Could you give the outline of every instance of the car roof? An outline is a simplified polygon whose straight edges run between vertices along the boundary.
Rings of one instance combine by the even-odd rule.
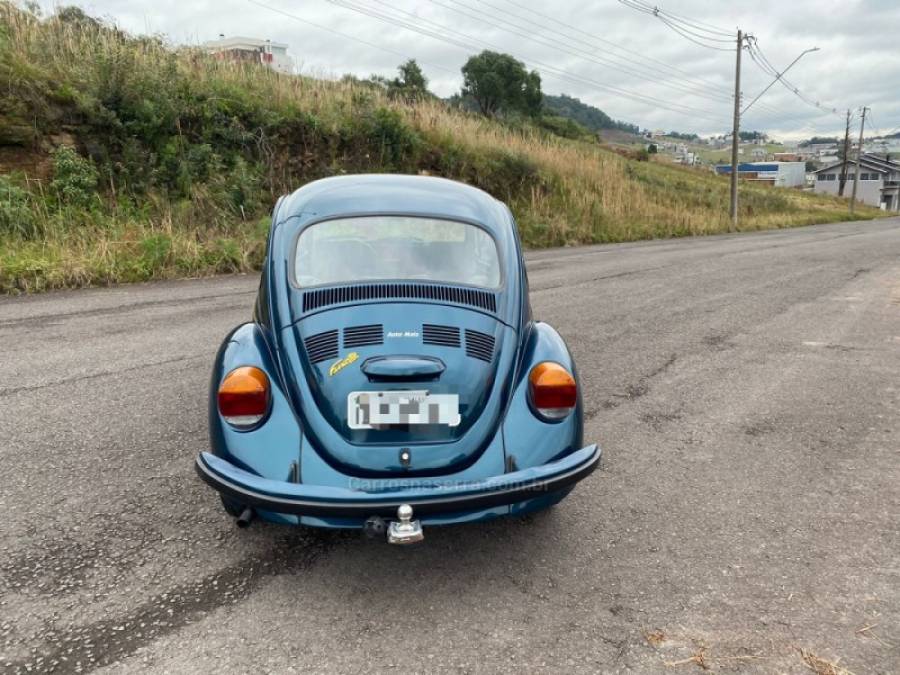
[[[278,224],[295,217],[310,222],[333,217],[386,213],[398,213],[474,221],[492,230],[497,234],[507,234],[511,224],[505,215],[506,207],[499,201],[480,189],[458,182],[438,177],[392,174],[357,174],[322,179],[307,184],[286,197],[278,210]]]
[[[492,234],[496,242],[500,256],[504,281],[501,292],[496,293],[497,304],[496,317],[508,325],[520,328],[530,315],[523,307],[527,308],[526,290],[521,251],[513,217],[507,206],[484,191],[462,183],[436,177],[384,174],[360,174],[329,178],[311,182],[280,200],[275,210],[267,251],[267,293],[274,299],[272,317],[274,324],[282,328],[298,320],[305,312],[300,304],[306,292],[299,292],[291,281],[296,242],[304,229],[318,222],[334,218],[386,214],[439,218],[475,223]]]

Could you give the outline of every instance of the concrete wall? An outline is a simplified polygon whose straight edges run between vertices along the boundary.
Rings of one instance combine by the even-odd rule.
[[[281,47],[271,47],[272,60],[269,64],[273,69],[279,72],[290,74],[294,72],[294,65],[293,60],[287,53],[286,49]]]
[[[860,180],[858,184],[857,193],[857,200],[872,206],[879,207],[881,203],[881,194],[882,180],[866,181]],[[815,180],[814,192],[838,196],[840,182],[837,178],[832,181]],[[848,199],[852,193],[852,180],[848,179],[844,192],[844,197]],[[837,170],[833,173],[838,174],[840,170]]]
[[[801,162],[780,162],[778,165],[778,178],[775,184],[781,187],[801,187],[805,185],[806,181],[806,174],[805,163]]]

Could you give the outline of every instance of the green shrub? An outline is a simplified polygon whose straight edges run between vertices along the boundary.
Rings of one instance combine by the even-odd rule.
[[[413,161],[417,150],[422,142],[418,134],[406,124],[398,111],[385,108],[377,108],[373,114],[370,138],[381,151],[381,163],[390,169],[399,170]]]
[[[277,74],[259,65],[223,63],[193,49],[172,49],[159,38],[134,37],[107,23],[66,8],[47,18],[0,0],[0,142],[14,153],[13,161],[36,178],[47,174],[41,149],[63,134],[84,153],[62,146],[51,155],[52,181],[25,183],[0,175],[0,293],[220,272],[249,271],[262,264],[270,209],[277,196],[326,175],[361,172],[425,172],[471,183],[508,202],[516,215],[525,246],[543,246],[715,232],[729,228],[727,182],[719,177],[658,162],[637,162],[647,156],[625,149],[611,153],[574,122],[549,115],[540,120],[512,113],[494,121],[427,98],[386,95],[384,81],[334,81]],[[846,218],[846,202],[789,191],[741,185],[741,228],[779,227]],[[876,210],[860,209],[858,215],[877,216]]]
[[[548,115],[544,114],[538,121],[538,125],[545,130],[558,136],[570,139],[594,138],[592,132],[588,129],[574,120],[555,115]]]
[[[141,261],[150,274],[156,270],[161,269],[165,266],[169,259],[172,247],[172,242],[170,237],[164,234],[157,234],[145,238],[140,242],[141,254]]]
[[[65,206],[85,208],[89,207],[96,196],[98,177],[98,172],[92,161],[88,158],[81,157],[74,149],[68,146],[60,146],[52,153],[53,171],[53,177],[50,186],[60,204]]]
[[[242,220],[247,219],[251,214],[255,214],[260,205],[262,179],[257,168],[239,157],[235,161],[233,168],[225,175],[220,178],[216,183],[222,191],[223,203],[231,209],[233,215],[240,216]]]
[[[207,245],[202,255],[204,267],[218,273],[234,273],[242,270],[243,258],[240,245],[234,240],[226,238],[218,238]]]

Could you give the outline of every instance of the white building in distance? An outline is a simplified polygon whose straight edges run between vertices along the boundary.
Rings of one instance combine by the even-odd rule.
[[[862,202],[892,212],[900,212],[900,163],[875,155],[863,155],[860,160],[861,167],[857,191],[857,199]],[[836,163],[816,171],[815,192],[838,196],[843,163]],[[856,162],[854,157],[847,161],[846,182],[843,196],[849,198],[852,193],[852,185],[856,171]]]
[[[739,179],[762,184],[766,184],[778,187],[803,187],[806,183],[805,163],[801,162],[776,162],[750,162],[738,164],[738,175]],[[730,175],[732,166],[729,164],[716,166],[716,172],[721,175]]]
[[[226,38],[220,35],[220,39],[205,42],[202,46],[205,50],[220,59],[238,62],[259,63],[265,65],[278,72],[289,74],[294,73],[294,66],[293,59],[287,54],[288,44],[276,42],[268,40],[238,36]]]

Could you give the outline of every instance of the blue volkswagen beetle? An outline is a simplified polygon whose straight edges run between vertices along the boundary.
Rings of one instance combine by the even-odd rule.
[[[210,451],[199,454],[195,464],[200,477],[219,492],[226,511],[245,527],[256,516],[274,522],[329,528],[361,528],[394,544],[422,540],[424,526],[469,522],[535,511],[556,504],[597,467],[602,453],[596,444],[583,445],[582,404],[574,361],[560,335],[547,324],[532,320],[525,267],[514,217],[504,204],[476,188],[440,178],[392,175],[355,175],[318,180],[279,200],[275,207],[253,320],[236,328],[223,342],[215,359],[209,403]]]

